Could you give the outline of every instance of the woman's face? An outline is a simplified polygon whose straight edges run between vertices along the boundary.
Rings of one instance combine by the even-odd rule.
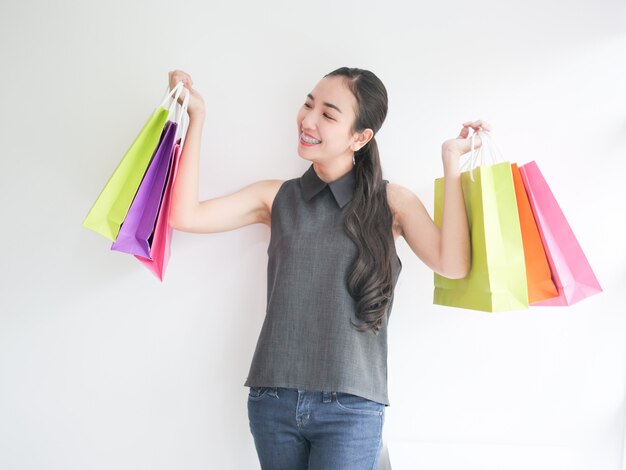
[[[354,152],[363,145],[359,140],[360,134],[351,130],[355,120],[355,112],[357,105],[356,98],[343,82],[344,77],[330,76],[323,78],[307,96],[297,115],[298,141],[298,153],[304,159],[318,162],[326,162],[339,158],[347,158],[352,159]],[[303,140],[302,132],[308,139],[320,142],[312,144]]]

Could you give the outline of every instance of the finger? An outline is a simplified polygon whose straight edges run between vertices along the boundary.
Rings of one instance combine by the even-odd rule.
[[[179,73],[173,72],[172,72],[170,76],[170,81],[174,84],[178,83],[178,82],[182,81],[182,78]]]
[[[475,129],[482,129],[486,131],[490,131],[492,130],[492,126],[490,124],[483,120],[478,120],[474,121],[469,121],[463,124],[470,126]]]
[[[191,88],[193,85],[193,83],[190,77],[188,76],[184,76],[180,78],[183,82],[184,86]]]
[[[476,133],[483,131],[487,131],[489,129],[485,129],[482,125],[473,125],[468,127],[468,128],[472,127],[470,128]]]
[[[464,127],[469,133],[469,129],[472,129],[474,133],[479,131],[481,128],[481,127],[476,125],[472,123],[473,124],[470,124],[464,125]]]
[[[469,129],[471,128],[475,134],[477,132],[482,128],[479,126],[467,124],[466,126],[465,123],[463,127],[466,131],[466,134],[469,133]]]
[[[179,70],[175,70],[170,72],[170,75],[171,79],[176,80],[176,83],[180,82],[178,81],[182,81],[185,83],[193,83],[189,74]]]
[[[181,78],[177,79],[175,83],[177,84],[181,82],[184,88],[190,88],[188,80],[183,77],[179,77]]]

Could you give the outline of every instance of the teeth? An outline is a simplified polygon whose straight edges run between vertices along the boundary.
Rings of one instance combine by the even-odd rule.
[[[302,140],[303,140],[308,143],[313,144],[317,144],[321,142],[320,140],[311,139],[305,136],[303,132],[301,135]]]

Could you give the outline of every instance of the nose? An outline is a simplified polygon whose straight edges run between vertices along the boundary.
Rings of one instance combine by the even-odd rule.
[[[308,112],[303,118],[301,122],[301,127],[302,129],[311,131],[316,129],[316,120],[315,113]]]

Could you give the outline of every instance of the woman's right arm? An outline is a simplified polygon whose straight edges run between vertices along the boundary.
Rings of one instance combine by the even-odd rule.
[[[189,75],[181,71],[170,72],[170,89],[181,79],[191,94],[188,108],[189,118],[189,125],[172,190],[172,196],[169,223],[171,227],[182,231],[200,233],[212,233],[232,230],[255,223],[263,223],[270,225],[270,218],[272,202],[282,182],[281,180],[262,180],[251,184],[231,194],[202,201],[198,201],[198,180],[201,137],[205,118],[204,103],[199,94],[191,87],[193,83]]]

